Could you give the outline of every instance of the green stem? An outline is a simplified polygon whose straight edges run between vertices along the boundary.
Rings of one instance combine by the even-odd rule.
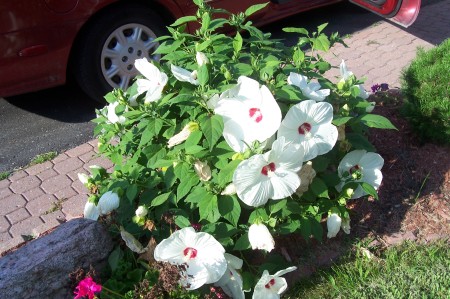
[[[126,297],[116,292],[111,290],[112,289],[109,289],[104,286],[102,286],[102,291],[104,290],[110,293],[120,297],[120,298],[124,298]]]

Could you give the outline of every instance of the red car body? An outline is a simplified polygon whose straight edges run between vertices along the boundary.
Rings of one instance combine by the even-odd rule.
[[[121,10],[125,9],[131,3],[138,3],[143,7],[155,13],[168,24],[180,17],[194,14],[197,8],[192,1],[188,0],[46,0],[2,0],[0,4],[0,96],[4,97],[38,90],[64,84],[66,80],[70,63],[78,63],[75,58],[79,47],[86,41],[85,37],[92,33],[97,21],[106,13],[114,13],[116,18],[121,18]],[[278,0],[270,2],[266,8],[258,13],[253,20],[256,25],[261,25],[310,9],[341,1],[342,0],[323,0],[297,1]],[[392,17],[396,15],[400,22],[409,23],[416,18],[420,5],[420,0],[403,0],[403,7],[401,0],[384,0],[375,5],[371,1],[353,0],[358,4],[385,16]],[[235,13],[244,10],[254,4],[267,2],[267,0],[209,0],[207,4],[222,8]]]

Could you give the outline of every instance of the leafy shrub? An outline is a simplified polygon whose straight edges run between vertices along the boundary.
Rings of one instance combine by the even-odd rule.
[[[371,113],[373,105],[367,101],[368,95],[357,78],[346,67],[344,61],[340,66],[342,78],[336,84],[325,78],[323,74],[333,67],[320,56],[341,40],[337,34],[327,36],[322,32],[326,24],[320,26],[312,33],[302,28],[287,28],[283,30],[299,36],[296,45],[288,47],[253,26],[247,18],[267,4],[256,5],[237,15],[229,15],[228,19],[211,17],[216,13],[227,16],[227,12],[210,8],[200,0],[193,0],[200,7],[196,15],[181,18],[168,28],[171,35],[158,38],[162,45],[155,51],[162,56],[160,62],[136,61],[135,66],[142,74],[128,90],[116,90],[105,96],[109,105],[97,113],[95,132],[99,140],[99,151],[115,164],[113,173],[97,167],[91,170],[91,176],[80,175],[80,179],[92,193],[85,207],[85,217],[101,220],[111,224],[111,230],[120,234],[124,242],[119,247],[141,254],[138,263],[131,263],[137,270],[126,269],[143,277],[153,277],[147,261],[168,262],[183,267],[180,282],[186,289],[203,294],[222,292],[218,286],[229,296],[244,298],[243,290],[253,289],[255,298],[278,296],[288,287],[282,275],[295,269],[274,252],[277,245],[272,235],[299,233],[307,240],[312,236],[320,240],[325,236],[321,220],[327,219],[327,237],[332,238],[342,230],[349,234],[350,220],[346,205],[347,200],[367,195],[377,196],[376,190],[381,182],[382,159],[365,136],[369,128],[396,129],[386,118]],[[271,252],[262,263],[254,263],[252,250]],[[110,259],[111,268],[120,264],[122,249],[116,249]],[[185,33],[187,22],[199,22],[200,26],[193,34]],[[110,288],[121,285],[119,274],[105,284]],[[119,292],[131,292],[128,281],[122,281],[123,288],[114,288]],[[234,36],[222,34],[223,27],[235,28]],[[146,283],[141,285],[140,292],[148,289]]]
[[[440,45],[427,51],[419,48],[417,56],[403,74],[402,88],[405,96],[405,102],[402,111],[404,115],[409,121],[419,136],[424,140],[429,140],[445,144],[450,144],[450,40],[449,38]]]

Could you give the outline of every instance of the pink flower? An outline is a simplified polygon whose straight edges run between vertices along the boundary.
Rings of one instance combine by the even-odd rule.
[[[91,277],[87,277],[80,281],[79,283],[75,290],[74,294],[77,295],[73,298],[75,299],[79,299],[88,296],[89,299],[94,299],[95,297],[95,293],[101,292],[102,288],[102,286],[98,284],[95,283]]]

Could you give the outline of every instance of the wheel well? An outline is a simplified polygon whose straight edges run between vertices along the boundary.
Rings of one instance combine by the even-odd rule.
[[[157,1],[135,0],[120,0],[110,4],[102,8],[92,15],[83,25],[78,32],[75,38],[71,48],[67,63],[66,75],[67,81],[74,82],[74,77],[73,72],[74,68],[73,64],[75,61],[76,54],[83,36],[88,31],[95,19],[102,15],[107,14],[111,12],[119,7],[126,5],[134,4],[141,5],[156,12],[161,18],[164,22],[165,27],[170,24],[175,20],[175,16],[165,7]]]

